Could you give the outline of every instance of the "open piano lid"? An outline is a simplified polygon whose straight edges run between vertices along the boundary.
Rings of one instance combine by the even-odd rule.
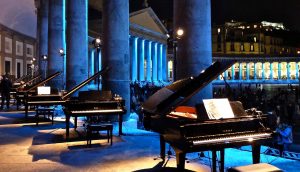
[[[234,64],[235,60],[225,60],[223,61],[217,61],[215,62],[205,70],[201,72],[198,76],[185,78],[177,81],[159,90],[151,96],[144,102],[142,106],[143,112],[154,114],[165,115],[169,113],[173,110],[178,106],[184,103],[190,99],[194,95],[216,78],[227,69]]]

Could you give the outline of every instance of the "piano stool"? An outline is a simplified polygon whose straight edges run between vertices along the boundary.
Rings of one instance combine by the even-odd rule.
[[[36,109],[36,113],[35,117],[36,121],[36,125],[38,125],[39,120],[39,116],[42,115],[43,115],[45,119],[46,115],[48,115],[48,119],[51,115],[51,121],[53,126],[54,120],[53,121],[54,115],[54,107],[48,107],[38,106]]]
[[[86,127],[86,132],[87,146],[90,147],[91,147],[91,141],[97,137],[93,136],[93,132],[97,132],[97,134],[97,135],[99,134],[98,132],[101,131],[107,131],[107,138],[108,144],[110,141],[110,145],[112,145],[113,125],[109,123],[98,123],[94,124],[88,124]]]
[[[228,169],[228,172],[283,172],[283,171],[276,167],[272,165],[265,163],[259,163],[257,164],[248,165],[244,166],[234,167]]]

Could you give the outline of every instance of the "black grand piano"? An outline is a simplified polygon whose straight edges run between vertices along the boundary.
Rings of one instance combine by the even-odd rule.
[[[28,106],[47,106],[60,105],[64,106],[64,110],[66,118],[66,138],[69,139],[70,118],[75,116],[75,122],[74,120],[75,127],[73,128],[77,128],[77,117],[83,116],[84,117],[94,116],[101,115],[118,115],[119,119],[119,134],[122,134],[122,115],[126,114],[125,104],[125,100],[119,97],[105,96],[108,94],[102,94],[101,91],[89,90],[91,91],[83,91],[79,92],[79,97],[69,97],[73,94],[87,84],[101,75],[111,69],[107,67],[104,68],[76,86],[64,95],[55,94],[45,95],[34,95],[28,96],[26,103],[25,110],[26,117],[28,113]]]
[[[61,72],[57,72],[49,76],[43,80],[33,85],[27,89],[22,91],[22,92],[18,93],[21,95],[23,94],[24,95],[23,100],[24,98],[25,112],[25,118],[29,117],[28,116],[28,114],[29,106],[34,104],[31,104],[31,100],[34,99],[37,94],[37,87],[38,87],[45,84],[45,83],[58,76],[62,73]]]
[[[197,76],[179,80],[170,85],[159,90],[143,103],[142,107],[144,115],[144,128],[160,133],[160,156],[165,161],[165,143],[169,143],[176,153],[177,168],[181,171],[185,169],[185,159],[186,153],[211,150],[213,154],[212,159],[213,166],[211,171],[216,171],[216,156],[218,151],[220,151],[220,171],[224,171],[224,148],[237,147],[245,145],[252,145],[252,153],[253,163],[259,163],[260,159],[260,145],[264,142],[272,138],[272,134],[276,123],[274,116],[265,115],[254,113],[249,114],[247,113],[241,114],[241,110],[234,118],[218,119],[211,120],[207,118],[207,115],[203,105],[197,105],[195,114],[191,114],[189,108],[180,108],[187,109],[186,112],[179,110],[181,112],[175,112],[183,103],[187,102],[190,98],[233,64],[233,61],[217,61]],[[233,112],[238,111],[235,109],[241,109],[241,107],[233,107]],[[232,107],[236,103],[230,103]]]
[[[23,102],[24,104],[25,94],[29,94],[33,92],[27,92],[26,90],[30,89],[31,87],[32,86],[40,80],[41,76],[42,75],[37,75],[32,78],[27,80],[26,82],[22,83],[19,81],[22,79],[26,80],[24,79],[28,78],[28,76],[23,78],[23,76],[20,80],[16,81],[11,91],[11,93],[15,99],[16,100],[17,110],[19,110],[19,107]]]

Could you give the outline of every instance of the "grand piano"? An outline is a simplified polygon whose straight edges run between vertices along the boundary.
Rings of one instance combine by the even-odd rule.
[[[25,113],[27,117],[28,111],[28,106],[45,106],[62,105],[66,116],[66,138],[69,139],[70,118],[75,116],[75,128],[77,128],[77,117],[83,116],[85,117],[103,115],[118,115],[119,123],[119,134],[122,134],[122,117],[126,112],[125,105],[125,101],[120,97],[105,96],[99,91],[92,90],[90,91],[83,91],[79,92],[79,97],[69,97],[73,94],[87,84],[101,75],[111,69],[107,67],[104,68],[76,86],[68,92],[63,95],[56,94],[44,95],[34,95],[28,96],[25,108]]]
[[[186,102],[195,94],[217,77],[234,63],[233,61],[217,61],[196,77],[191,77],[179,80],[170,85],[159,90],[143,103],[142,108],[144,115],[144,127],[160,134],[160,157],[165,161],[165,144],[167,143],[174,149],[176,156],[177,167],[180,172],[185,169],[185,159],[186,153],[196,152],[212,150],[212,171],[216,171],[217,153],[220,150],[220,171],[224,171],[224,164],[225,148],[238,147],[245,145],[252,145],[252,153],[253,163],[259,163],[260,159],[260,145],[271,139],[276,123],[276,117],[269,115],[265,115],[255,112],[251,113],[241,112],[242,107],[232,107],[238,103],[231,102],[230,104],[234,113],[240,112],[232,118],[220,119],[208,119],[204,106],[199,104],[194,107],[179,108]],[[188,110],[192,108],[196,109],[194,113]]]
[[[20,81],[15,81],[15,85],[13,87],[11,91],[11,93],[16,100],[17,109],[19,109],[19,107],[23,102],[24,104],[25,93],[27,94],[29,93],[30,95],[30,92],[26,92],[27,88],[28,89],[36,83],[38,82],[38,81],[41,77],[41,75],[37,75],[27,81],[23,83],[20,83]],[[26,77],[22,78],[24,79],[28,78]],[[16,84],[17,83],[19,84]]]
[[[45,83],[58,76],[62,73],[61,72],[57,72],[49,76],[43,80],[33,85],[25,90],[22,91],[18,94],[22,95],[22,94],[24,95],[23,100],[24,98],[25,112],[25,118],[29,117],[28,116],[28,114],[29,106],[32,105],[31,102],[32,98],[33,100],[36,94],[37,96],[37,87],[38,87],[45,84]]]

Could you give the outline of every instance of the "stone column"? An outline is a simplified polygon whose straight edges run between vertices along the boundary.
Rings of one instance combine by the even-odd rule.
[[[256,65],[258,64],[254,62],[254,80],[258,79],[257,78],[256,73]]]
[[[212,64],[211,33],[211,0],[174,0],[174,32],[176,32],[179,28],[183,29],[184,33],[178,41],[178,50],[176,60],[176,79],[180,79],[188,77],[192,75],[199,75],[201,71],[207,68]],[[209,98],[213,98],[212,89],[212,84],[210,83],[197,94],[198,95],[193,96],[190,102],[193,104],[202,102],[202,99]]]
[[[162,45],[163,50],[162,51],[162,80],[164,81],[168,81],[168,75],[167,77],[168,71],[168,67],[167,56],[166,52],[167,48],[166,45]]]
[[[265,78],[265,62],[262,62],[262,80],[266,79]]]
[[[162,65],[163,51],[163,45],[162,44],[158,44],[158,80],[161,81],[162,81],[162,74],[163,70],[162,69]]]
[[[233,64],[231,68],[232,77],[231,80],[234,80],[235,76],[235,64]]]
[[[273,62],[270,62],[270,80],[273,80]]]
[[[145,48],[144,44],[145,46],[145,41],[144,39],[140,39],[138,42],[139,46],[138,44],[139,53],[138,60],[139,66],[138,64],[139,72],[139,81],[143,81],[145,80],[144,71],[144,65],[145,53],[144,48],[145,50],[144,46]]]
[[[48,30],[49,4],[49,0],[39,0],[39,6],[37,10],[38,14],[37,19],[37,33],[38,31],[37,40],[37,45],[38,51],[37,55],[39,62],[39,70],[43,78],[45,78],[46,77],[47,69],[46,63],[42,56],[45,55],[49,56],[48,55]]]
[[[152,67],[151,62],[152,64],[151,59],[151,52],[152,46],[151,48],[152,43],[151,45],[152,42],[150,41],[146,41],[145,48],[146,46],[145,50],[146,62],[147,68],[146,66],[147,70],[146,75],[147,81],[149,81],[150,83],[151,79],[151,65]]]
[[[153,82],[157,81],[157,44],[156,42],[152,42],[152,81],[155,81]]]
[[[242,63],[239,63],[239,80],[242,80]]]
[[[278,80],[282,79],[281,78],[281,64],[282,63],[278,62]]]
[[[249,80],[249,74],[250,72],[249,63],[246,63],[246,79]]]
[[[88,63],[87,65],[88,49],[88,33],[87,16],[88,18],[87,12],[88,0],[67,0],[67,42],[66,75],[66,90],[70,90],[83,81],[87,79],[88,73],[87,69]]]
[[[89,50],[89,57],[88,64],[89,68],[88,66],[89,72],[88,71],[89,77],[93,75],[94,73],[94,62],[95,50],[96,49],[92,48]]]
[[[299,79],[299,64],[296,62],[295,61],[296,65],[296,79],[295,77],[296,80]]]
[[[65,56],[59,54],[59,49],[63,48],[65,52],[65,5],[64,0],[52,0],[50,1],[49,2],[49,9],[48,40],[48,71],[49,75],[53,74],[56,72],[61,72],[61,74],[48,82],[48,83],[51,87],[56,88],[59,90],[64,89],[65,80],[64,76]]]
[[[138,43],[138,38],[136,37],[132,37],[131,41],[132,39],[131,54],[132,52],[131,57],[131,79],[133,82],[137,80],[137,61],[138,63],[137,56],[138,46],[137,41]]]
[[[103,23],[102,21],[103,29],[103,56],[103,66],[108,66],[112,69],[106,73],[103,77],[103,89],[108,90],[112,90],[112,92],[121,96],[125,99],[127,111],[127,114],[129,114],[130,110],[130,68],[129,45],[129,0],[103,0],[103,10],[102,15]],[[127,119],[129,115],[126,114],[125,119]]]
[[[291,79],[290,78],[290,62],[287,62],[287,80]]]

